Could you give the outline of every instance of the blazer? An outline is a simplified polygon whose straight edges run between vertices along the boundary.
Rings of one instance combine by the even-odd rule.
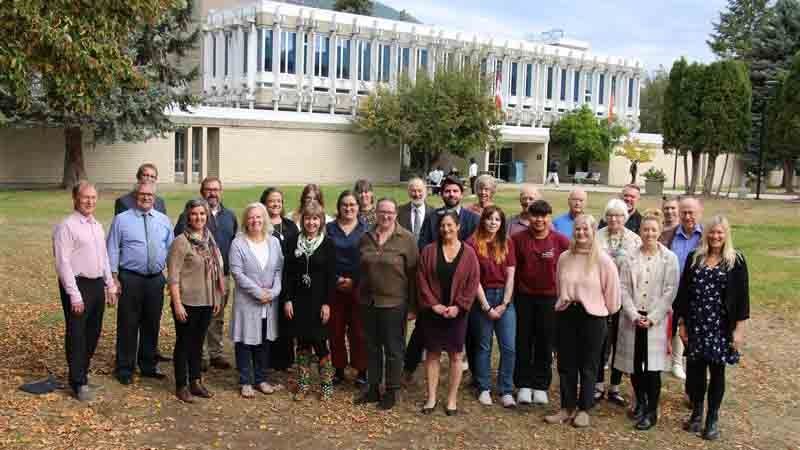
[[[398,208],[397,219],[398,224],[407,230],[413,232],[412,228],[411,219],[412,204],[413,203],[409,202],[402,205]],[[423,219],[423,226],[426,219],[434,212],[435,208],[434,208],[425,201],[425,213]],[[422,227],[420,227],[420,235],[421,233]]]
[[[418,246],[420,250],[424,249],[427,245],[438,240],[439,226],[439,221],[441,217],[447,209],[445,206],[437,209],[425,219],[422,226],[418,242]],[[475,231],[479,225],[480,217],[462,205],[459,214],[460,223],[459,240],[465,242]]]
[[[467,244],[462,242],[463,249],[462,254],[453,276],[451,292],[451,300],[450,304],[458,306],[462,312],[468,312],[475,300],[480,282],[480,268],[477,255],[473,248]],[[434,305],[442,303],[441,291],[436,269],[439,246],[436,242],[425,247],[421,253],[417,273],[418,300],[419,310],[431,309]]]
[[[235,283],[235,290],[230,327],[232,341],[252,345],[261,345],[265,340],[274,341],[278,336],[278,320],[281,313],[278,297],[282,288],[282,277],[284,258],[279,240],[271,235],[267,237],[269,252],[267,263],[262,269],[245,236],[240,234],[233,240],[230,250],[230,271]],[[261,305],[260,298],[266,289],[272,296],[272,303],[268,305]],[[266,336],[262,336],[262,314],[266,308]]]
[[[737,322],[749,319],[750,312],[749,281],[747,265],[743,254],[737,252],[736,259],[733,267],[728,270],[727,277],[727,285],[723,296],[727,313],[729,328],[728,332],[731,339]],[[679,284],[678,293],[673,305],[674,315],[675,320],[688,318],[690,289],[692,284],[693,260],[696,251],[692,251],[687,258]]]

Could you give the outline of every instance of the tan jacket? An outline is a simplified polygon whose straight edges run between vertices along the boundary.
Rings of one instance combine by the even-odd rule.
[[[359,244],[360,254],[361,282],[360,287],[361,291],[360,302],[366,305],[373,305],[377,307],[394,307],[406,305],[413,310],[416,306],[417,296],[416,273],[419,256],[416,239],[412,233],[397,224],[395,230],[382,247],[378,243],[378,238],[374,227],[362,236]]]

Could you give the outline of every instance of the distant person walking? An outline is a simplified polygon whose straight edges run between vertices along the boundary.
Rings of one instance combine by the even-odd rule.
[[[470,164],[468,168],[468,173],[471,191],[474,196],[476,193],[476,189],[475,182],[478,175],[478,170],[479,168],[477,163],[474,158],[470,158]]]
[[[559,179],[558,175],[559,167],[559,160],[551,160],[548,167],[548,175],[546,180],[545,185],[549,184],[551,181],[559,188]]]

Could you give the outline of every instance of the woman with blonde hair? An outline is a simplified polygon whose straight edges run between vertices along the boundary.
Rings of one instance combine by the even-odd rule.
[[[232,242],[229,259],[232,275],[236,286],[231,324],[231,336],[234,346],[241,395],[246,398],[251,398],[255,395],[254,389],[265,394],[270,394],[282,387],[278,384],[271,384],[267,381],[266,374],[269,365],[271,349],[279,334],[279,303],[278,298],[281,292],[284,257],[279,239],[273,235],[273,227],[266,208],[260,203],[251,203],[244,210],[241,221],[243,229]]]
[[[620,267],[621,298],[622,310],[620,315],[616,354],[613,363],[614,368],[630,375],[635,394],[635,406],[632,415],[637,430],[647,430],[656,425],[661,386],[660,372],[669,369],[668,340],[669,316],[677,290],[679,268],[677,256],[658,241],[662,231],[663,213],[659,210],[649,210],[644,213],[640,227],[641,247],[626,255]]]
[[[684,424],[684,430],[691,432],[701,432],[704,398],[708,394],[708,410],[702,436],[706,440],[717,440],[720,435],[718,424],[719,412],[725,389],[725,365],[738,363],[745,333],[745,322],[750,318],[748,270],[744,256],[734,248],[729,221],[723,216],[716,215],[705,226],[701,240],[696,250],[689,254],[680,282],[674,309],[680,336],[685,345],[685,355],[687,359],[687,388],[692,406],[691,416]]]
[[[593,405],[592,382],[596,378],[599,367],[601,346],[607,332],[607,317],[620,309],[618,270],[610,256],[600,250],[595,235],[596,220],[590,215],[581,215],[575,219],[573,235],[569,250],[560,255],[557,266],[558,298],[556,305],[558,363],[561,397],[561,407],[559,411],[545,418],[546,422],[551,424],[571,422],[575,427],[587,427],[591,424],[588,412]],[[578,393],[579,378],[581,387]]]

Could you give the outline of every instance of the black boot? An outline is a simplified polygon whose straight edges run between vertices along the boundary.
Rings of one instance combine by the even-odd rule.
[[[353,402],[357,405],[371,403],[376,403],[381,400],[380,393],[377,385],[370,385],[369,390]]]
[[[337,368],[335,371],[333,378],[333,383],[334,385],[338,385],[342,383],[345,379],[345,376],[344,369]]]
[[[710,440],[717,440],[720,436],[720,432],[718,424],[718,410],[709,408],[706,420],[705,428],[702,435],[703,439]]]
[[[637,423],[646,415],[647,409],[647,402],[645,397],[637,394],[636,399],[636,403],[635,408],[628,413],[629,418],[634,422]]]
[[[684,422],[683,427],[684,430],[693,433],[699,433],[702,429],[703,407],[703,401],[698,402],[694,402],[691,415],[688,420]]]
[[[396,389],[387,389],[380,401],[378,408],[382,410],[388,410],[392,409],[395,405],[396,401]]]
[[[644,431],[648,430],[654,427],[657,423],[658,418],[657,415],[657,410],[651,410],[646,412],[636,424],[635,427],[637,430]]]

